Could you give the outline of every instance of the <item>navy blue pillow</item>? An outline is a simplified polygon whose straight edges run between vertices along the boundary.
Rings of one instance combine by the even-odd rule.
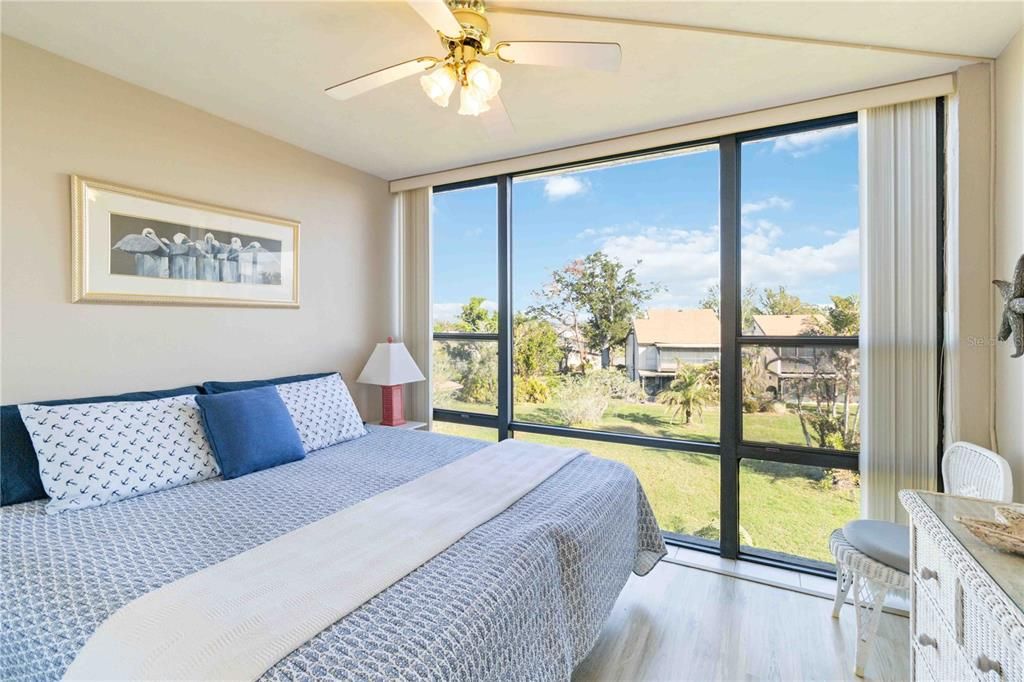
[[[279,385],[322,378],[338,372],[325,372],[321,373],[288,376],[268,379],[229,382],[221,381],[204,381],[203,388],[206,394],[217,394],[234,391],[246,390],[254,388]]]
[[[0,507],[47,497],[40,478],[38,462],[30,436],[22,421],[17,405],[0,405]],[[34,403],[48,406],[102,402],[128,402],[152,400],[177,396],[200,394],[200,389],[194,385],[175,389],[135,392],[111,396],[103,396],[64,400],[38,401]]]
[[[229,479],[305,458],[305,452],[300,438],[289,413],[273,385],[218,394],[198,396],[196,400],[200,410],[208,439],[224,478]]]

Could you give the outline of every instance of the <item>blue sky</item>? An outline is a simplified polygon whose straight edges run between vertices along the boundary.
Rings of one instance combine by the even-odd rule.
[[[636,269],[644,282],[663,286],[651,307],[694,307],[719,276],[718,185],[718,151],[712,148],[686,154],[568,174],[518,180],[513,186],[513,297],[516,310],[527,308],[551,271],[598,249]],[[858,294],[858,158],[856,125],[805,132],[743,145],[742,155],[742,268],[744,284],[762,287],[783,286],[810,303],[827,304],[829,294]],[[497,299],[495,188],[485,187],[434,195],[434,295],[436,319],[453,319],[462,303],[475,294],[492,302]]]

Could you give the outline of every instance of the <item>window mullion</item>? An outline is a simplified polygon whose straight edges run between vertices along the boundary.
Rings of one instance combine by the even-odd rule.
[[[511,219],[511,191],[512,181],[510,176],[504,175],[497,178],[498,272],[498,440],[503,440],[509,437],[509,426],[512,416],[512,397],[513,391],[512,380],[512,327],[513,319],[511,293],[511,237],[510,233]]]
[[[740,269],[740,149],[734,135],[727,135],[720,140],[720,275],[721,279],[720,318],[721,359],[720,364],[720,547],[723,558],[737,558],[739,551],[739,461],[737,449],[741,425],[741,391],[740,350],[736,341],[740,333],[741,300]]]

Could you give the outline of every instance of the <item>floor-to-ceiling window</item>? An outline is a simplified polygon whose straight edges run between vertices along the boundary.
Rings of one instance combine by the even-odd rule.
[[[436,421],[435,431],[491,440],[498,438],[495,420],[498,413],[498,289],[498,230],[497,187],[494,182],[484,182],[434,194],[432,203],[434,300],[433,305],[434,335],[432,358],[432,397],[435,410],[459,411],[461,423]]]
[[[798,126],[737,137],[739,188],[739,332],[736,337],[741,411],[739,423],[739,540],[742,551],[786,554],[829,562],[827,543],[831,531],[859,515],[859,482],[857,473],[859,386],[858,353],[860,269],[857,124],[842,117],[826,126]]]
[[[857,338],[859,313],[857,116],[853,115],[721,138],[692,145],[434,189],[434,393],[436,430],[492,440],[511,437],[555,444],[583,445],[595,455],[624,462],[636,472],[668,537],[719,549],[723,555],[789,561],[820,568],[828,562],[827,533],[858,514],[859,484],[857,477],[859,387]]]

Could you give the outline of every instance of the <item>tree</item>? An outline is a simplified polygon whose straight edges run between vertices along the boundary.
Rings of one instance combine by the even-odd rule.
[[[705,374],[696,365],[677,365],[676,376],[666,389],[660,392],[657,397],[658,402],[666,405],[674,417],[683,417],[683,424],[688,425],[692,423],[692,416],[695,412],[698,417],[702,417],[703,408],[713,397],[710,388],[706,382]]]
[[[633,268],[625,268],[616,260],[599,251],[583,258],[580,274],[576,284],[581,302],[589,317],[584,328],[584,334],[589,348],[601,349],[601,366],[606,369],[610,364],[610,353],[612,346],[623,344],[630,330],[632,320],[658,289],[641,284]]]
[[[812,359],[806,361],[811,368],[810,377],[796,380],[797,410],[807,445],[847,450],[859,448],[859,409],[854,413],[850,399],[859,394],[859,354],[856,349],[836,347],[816,348]],[[851,336],[859,334],[859,297],[855,296],[830,296],[832,304],[806,334],[809,336]]]
[[[573,352],[577,353],[581,364],[581,370],[585,372],[586,349],[583,332],[585,313],[578,295],[576,284],[580,275],[580,261],[574,261],[565,267],[553,272],[549,281],[538,291],[533,292],[533,296],[542,303],[529,308],[527,314],[532,317],[546,320],[552,324],[557,331],[564,334],[563,340],[565,344],[564,352],[567,357]]]
[[[550,322],[517,312],[513,324],[513,370],[516,376],[522,378],[543,376],[556,373],[563,355],[563,351],[558,334]]]
[[[497,310],[489,310],[483,306],[486,301],[485,297],[475,296],[470,298],[469,302],[462,305],[459,315],[454,321],[436,321],[434,325],[434,332],[474,332],[497,333],[498,325]]]
[[[709,403],[716,405],[720,403],[721,368],[719,360],[713,360],[700,366],[699,370],[703,376],[704,381],[708,388],[709,392]]]
[[[559,328],[569,330],[582,360],[587,348],[601,350],[602,368],[607,368],[610,363],[611,347],[624,344],[633,319],[660,287],[641,284],[634,268],[626,268],[619,262],[599,251],[573,262],[552,274],[552,280],[536,295],[545,302],[530,309],[532,314],[551,321]]]
[[[858,296],[830,296],[832,304],[826,312],[826,324],[821,333],[839,336],[855,336],[859,334],[860,313]]]
[[[744,350],[741,356],[741,391],[742,411],[748,413],[762,412],[770,402],[771,398],[768,392],[768,388],[772,383],[767,368],[767,361],[764,347],[751,346]]]
[[[459,317],[460,331],[471,332],[497,333],[498,327],[497,310],[486,310],[483,306],[485,301],[484,297],[475,296],[470,298],[469,303],[463,305]]]
[[[435,365],[435,394],[440,397],[446,393],[464,402],[497,405],[497,346],[493,342],[435,341],[434,359]],[[471,297],[468,303],[463,304],[457,320],[449,322],[439,322],[435,324],[435,331],[480,332],[497,333],[497,312],[484,308],[484,297]]]
[[[775,289],[767,288],[763,290],[759,298],[758,313],[768,315],[787,315],[808,314],[817,312],[814,306],[804,303],[799,297],[789,293],[784,286],[780,286]]]
[[[753,315],[759,312],[755,303],[758,291],[756,287],[748,286],[743,291],[741,298],[741,324],[742,330],[750,330],[753,325]],[[720,285],[716,284],[707,289],[704,296],[699,303],[700,308],[713,310],[717,316],[721,318],[721,300]]]

